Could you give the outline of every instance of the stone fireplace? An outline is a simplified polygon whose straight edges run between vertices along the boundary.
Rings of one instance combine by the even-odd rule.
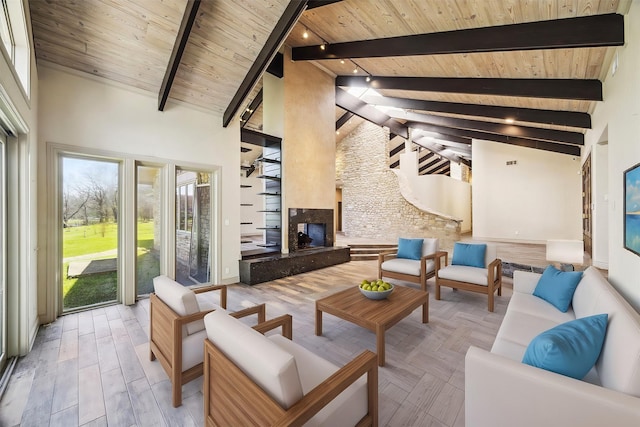
[[[295,252],[299,250],[317,247],[333,247],[334,243],[334,237],[333,233],[334,227],[333,222],[334,218],[333,209],[316,209],[290,208],[289,213],[288,236],[288,244],[289,252]]]

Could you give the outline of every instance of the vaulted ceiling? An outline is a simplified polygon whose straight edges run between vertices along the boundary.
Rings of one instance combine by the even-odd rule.
[[[158,93],[159,108],[170,108],[171,102],[183,102],[226,115],[225,120],[236,118],[259,96],[261,74],[282,42],[292,49],[293,60],[310,61],[336,77],[336,124],[339,140],[365,119],[391,129],[390,166],[394,166],[408,136],[423,149],[422,173],[448,173],[448,161],[470,164],[472,139],[485,139],[577,156],[596,103],[602,100],[602,85],[617,47],[624,43],[624,13],[628,12],[629,0],[457,0],[352,0],[307,2],[273,0],[29,0],[37,60],[100,76],[123,84]],[[257,110],[246,126],[260,128],[260,104],[255,101],[251,109]]]

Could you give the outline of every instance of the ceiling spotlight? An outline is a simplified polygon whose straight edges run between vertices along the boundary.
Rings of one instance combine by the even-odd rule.
[[[358,73],[358,69],[356,66],[353,70],[354,75],[355,74]]]
[[[516,121],[512,118],[506,118],[505,121],[508,124],[512,124]]]
[[[323,50],[327,49],[326,48],[326,44],[324,43],[320,45],[320,49]]]
[[[340,133],[340,131],[336,131],[336,135],[339,135]]]
[[[342,58],[340,61],[341,64],[344,64],[345,62]]]
[[[305,27],[305,29],[302,36],[303,36],[304,39],[307,39],[309,36],[307,29]]]
[[[366,77],[366,82],[370,82],[371,81],[371,77],[369,76]]]

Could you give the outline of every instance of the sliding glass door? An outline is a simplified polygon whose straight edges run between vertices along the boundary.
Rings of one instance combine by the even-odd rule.
[[[186,286],[202,283],[208,283],[211,279],[211,256],[210,251],[212,216],[211,201],[212,197],[211,186],[211,173],[177,168],[176,173],[176,246],[175,251],[176,281]]]
[[[119,162],[95,158],[63,155],[61,159],[62,169],[62,220],[60,225],[62,236],[62,303],[63,312],[114,302],[118,299],[118,237],[120,207]]]
[[[136,238],[137,242],[136,261],[136,290],[137,296],[143,296],[153,292],[153,278],[161,274],[160,259],[162,244],[162,168],[155,166],[136,165]]]
[[[7,290],[6,270],[7,262],[6,227],[6,144],[6,135],[0,127],[0,374],[6,362],[7,336],[7,323],[6,304],[7,298],[6,294]]]

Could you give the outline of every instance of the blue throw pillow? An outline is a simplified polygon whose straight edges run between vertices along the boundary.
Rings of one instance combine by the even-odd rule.
[[[528,346],[523,358],[523,363],[577,379],[583,379],[595,364],[601,352],[605,337],[608,319],[608,314],[599,314],[567,322],[543,332],[533,339]]]
[[[401,258],[419,260],[421,259],[422,251],[423,239],[411,239],[399,238],[397,258]]]
[[[485,262],[486,244],[474,244],[458,243],[457,241],[454,245],[452,260],[451,265],[460,265],[483,268],[486,268]]]
[[[572,300],[575,291],[582,277],[582,272],[567,272],[561,271],[550,265],[545,270],[539,280],[533,293],[533,295],[543,299],[553,305],[561,311],[566,312]]]

